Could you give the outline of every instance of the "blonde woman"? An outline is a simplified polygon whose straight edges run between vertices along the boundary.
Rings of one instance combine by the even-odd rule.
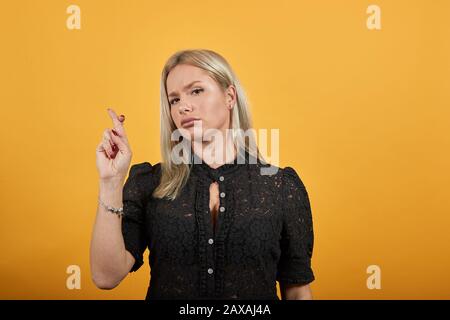
[[[313,299],[309,284],[315,279],[311,266],[313,246],[313,225],[310,205],[306,188],[292,167],[279,168],[272,174],[262,174],[267,165],[260,154],[251,131],[251,116],[243,89],[229,64],[221,55],[210,50],[182,50],[170,57],[163,68],[161,80],[161,148],[162,162],[154,165],[147,162],[132,165],[126,179],[132,156],[131,147],[124,128],[125,117],[107,109],[115,129],[106,129],[97,148],[96,160],[99,177],[99,204],[91,241],[90,256],[92,280],[101,289],[113,289],[131,272],[135,272],[143,265],[143,253],[148,247],[151,278],[145,299],[278,299],[275,282],[279,280],[282,299]],[[222,143],[214,143],[218,133],[223,135]],[[181,146],[187,147],[181,152],[173,152]]]

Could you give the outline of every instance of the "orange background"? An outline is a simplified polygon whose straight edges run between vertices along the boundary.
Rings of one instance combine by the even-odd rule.
[[[97,206],[98,178],[95,163],[95,150],[104,129],[112,125],[105,109],[109,106],[126,115],[126,129],[133,148],[133,163],[148,161],[153,164],[159,162],[159,78],[164,62],[175,51],[188,48],[208,48],[221,53],[232,65],[248,94],[256,128],[280,128],[280,166],[294,166],[307,187],[313,212],[315,239],[313,263],[316,279],[311,285],[315,299],[450,299],[449,169],[450,151],[450,2],[442,0],[424,1],[285,1],[200,0],[196,1],[55,1],[2,1],[0,13],[1,49],[0,53],[1,147],[0,299],[144,299],[149,279],[148,258],[138,273],[129,275],[114,291],[98,290],[91,281],[89,267],[89,244]],[[73,264],[81,267],[81,290],[67,290],[66,267]],[[366,9],[371,3],[381,7],[381,30],[368,30]],[[66,28],[67,6],[77,4],[81,10],[81,31]],[[381,290],[368,290],[366,268],[373,264],[381,267]]]

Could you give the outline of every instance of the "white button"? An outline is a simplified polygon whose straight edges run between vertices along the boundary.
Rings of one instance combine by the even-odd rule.
[[[212,274],[213,273],[213,269],[211,268],[209,268],[208,271],[209,274]]]
[[[225,210],[225,208],[224,207],[220,207],[220,212],[224,212]]]
[[[224,177],[222,176],[220,176],[219,179],[220,181],[224,181]]]
[[[209,244],[213,244],[214,242],[214,241],[211,237],[208,241]]]
[[[224,198],[225,197],[225,193],[223,192],[221,192],[220,195],[221,198]]]

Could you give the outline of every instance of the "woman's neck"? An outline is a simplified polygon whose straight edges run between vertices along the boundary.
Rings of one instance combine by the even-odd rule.
[[[213,138],[212,141],[192,142],[192,151],[205,163],[212,168],[215,169],[226,163],[233,162],[234,159],[236,159],[237,151],[232,139],[230,135],[226,134],[226,142],[222,144],[220,143],[215,143]]]

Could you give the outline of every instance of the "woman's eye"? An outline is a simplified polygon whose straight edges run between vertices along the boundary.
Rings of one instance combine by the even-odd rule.
[[[204,91],[205,90],[201,88],[197,88],[197,89],[192,90],[192,94],[193,93],[197,94],[195,95],[199,94],[199,93]],[[169,101],[170,105],[173,105],[178,99],[179,98],[174,98],[176,99],[173,99]]]
[[[197,92],[199,93],[203,91],[203,89],[201,88],[196,88],[198,89],[194,89],[192,92],[192,93]]]

